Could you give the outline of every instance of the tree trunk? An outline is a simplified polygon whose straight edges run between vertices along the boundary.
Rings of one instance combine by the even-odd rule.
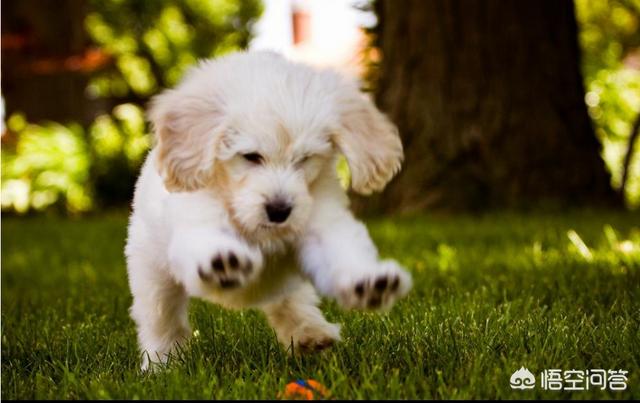
[[[383,55],[376,84],[376,102],[399,127],[405,149],[404,168],[382,195],[366,203],[379,211],[409,211],[440,207],[455,209],[538,206],[552,204],[561,206],[594,204],[621,205],[621,201],[612,188],[583,98],[584,90],[579,64],[579,50],[573,1],[551,0],[523,1],[453,0],[405,1],[378,0],[375,5],[379,21],[375,32],[377,45]]]
[[[83,64],[85,53],[89,42],[84,29],[84,19],[87,9],[85,0],[21,0],[2,2],[2,92],[6,102],[7,116],[16,111],[24,112],[30,122],[51,120],[63,122],[71,120],[86,123],[91,121],[98,101],[89,100],[85,95],[88,79],[88,75]]]
[[[624,198],[626,192],[626,188],[631,166],[632,159],[634,155],[634,150],[637,139],[640,134],[640,112],[636,117],[632,126],[628,141],[627,150],[623,162],[622,174],[621,183],[620,187],[618,191],[621,197]]]

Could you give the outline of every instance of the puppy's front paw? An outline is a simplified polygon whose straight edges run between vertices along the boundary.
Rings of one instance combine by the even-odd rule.
[[[384,311],[390,309],[397,300],[405,296],[411,288],[412,284],[411,276],[396,262],[392,260],[385,260],[378,263],[378,266],[361,274],[352,276],[348,281],[344,281],[339,287],[337,298],[338,302],[345,308],[352,309],[379,310]]]
[[[260,250],[233,236],[222,236],[218,237],[202,237],[198,239],[191,239],[189,243],[182,242],[170,250],[170,262],[179,269],[183,282],[190,294],[195,295],[208,294],[212,289],[224,291],[236,289],[253,281],[261,272],[263,265],[263,258]]]
[[[252,280],[261,269],[262,263],[259,253],[253,253],[247,248],[231,247],[227,247],[219,248],[212,253],[212,257],[208,260],[198,264],[197,271],[199,278],[205,283],[223,289],[233,289],[244,285]]]

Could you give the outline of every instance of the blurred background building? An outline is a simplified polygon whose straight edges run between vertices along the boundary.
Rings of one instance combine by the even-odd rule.
[[[255,27],[254,37],[250,45],[250,49],[269,49],[277,51],[292,59],[301,61],[318,66],[334,67],[344,73],[359,77],[363,74],[365,65],[362,54],[367,50],[368,42],[364,29],[375,25],[376,18],[372,10],[362,10],[363,1],[349,0],[328,0],[324,1],[302,0],[265,0],[263,14]]]

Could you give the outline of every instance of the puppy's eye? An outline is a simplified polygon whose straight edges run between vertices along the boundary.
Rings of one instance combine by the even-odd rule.
[[[296,165],[300,166],[309,160],[310,156],[308,155],[306,155],[302,157],[296,162]]]
[[[260,164],[263,162],[263,158],[260,154],[256,153],[246,153],[248,154],[243,154],[243,157],[248,161],[255,164]]]

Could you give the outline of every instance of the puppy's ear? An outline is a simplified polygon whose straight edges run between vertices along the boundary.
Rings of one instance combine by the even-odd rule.
[[[203,187],[211,177],[218,143],[223,133],[223,115],[220,103],[215,100],[182,93],[178,90],[167,90],[152,99],[148,115],[153,127],[157,144],[156,165],[164,181],[165,187],[172,192],[197,190]]]
[[[341,93],[339,100],[340,124],[333,136],[333,141],[346,158],[351,172],[351,185],[353,190],[361,194],[369,194],[375,191],[380,191],[400,169],[403,158],[403,148],[396,126],[384,115],[380,112],[369,98],[362,94],[354,84]]]

